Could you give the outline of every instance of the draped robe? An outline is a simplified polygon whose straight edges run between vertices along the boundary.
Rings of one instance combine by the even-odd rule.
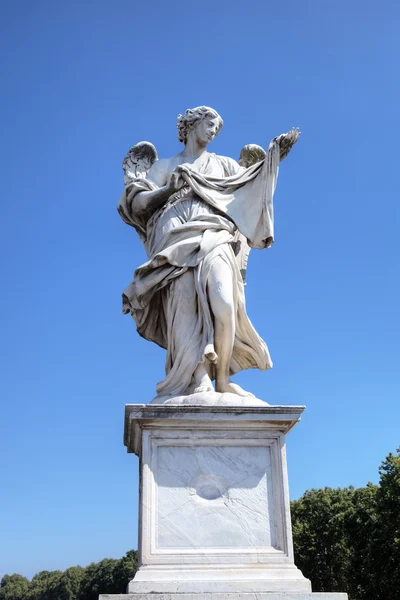
[[[211,377],[215,377],[214,323],[207,291],[208,278],[216,260],[224,260],[232,277],[235,318],[235,339],[230,364],[230,374],[249,368],[268,369],[272,364],[267,346],[257,333],[246,313],[244,286],[232,245],[237,229],[246,237],[250,247],[260,248],[269,247],[273,241],[273,194],[275,189],[279,162],[279,143],[272,142],[265,159],[246,169],[239,166],[234,160],[209,153],[197,172],[187,163],[176,168],[184,183],[184,187],[173,195],[151,215],[140,215],[135,212],[134,199],[138,192],[158,189],[150,179],[137,178],[122,195],[118,209],[123,220],[136,229],[145,247],[148,260],[135,271],[133,281],[123,293],[123,312],[132,314],[140,335],[167,349],[166,378],[157,385],[158,396],[184,394],[191,384],[194,372],[199,363],[204,362]]]

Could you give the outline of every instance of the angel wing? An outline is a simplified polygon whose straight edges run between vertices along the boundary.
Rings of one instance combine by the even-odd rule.
[[[240,155],[239,161],[239,165],[246,168],[262,160],[266,157],[266,152],[261,146],[254,144],[248,144],[242,148]]]
[[[148,172],[155,161],[158,160],[158,156],[157,151],[154,145],[147,141],[143,141],[138,143],[130,148],[122,163],[122,167],[124,172],[124,184],[126,188],[134,179],[146,177]]]
[[[235,235],[232,245],[244,285],[246,285],[246,280],[247,266],[250,249],[245,236],[237,229]],[[266,157],[266,151],[261,146],[254,144],[248,144],[242,148],[238,162],[240,166],[247,168],[260,161]]]

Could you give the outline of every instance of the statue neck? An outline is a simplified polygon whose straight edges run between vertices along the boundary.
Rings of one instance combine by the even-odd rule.
[[[190,136],[187,140],[185,147],[181,154],[182,156],[190,158],[196,159],[200,156],[206,151],[208,143],[200,143],[194,136]]]

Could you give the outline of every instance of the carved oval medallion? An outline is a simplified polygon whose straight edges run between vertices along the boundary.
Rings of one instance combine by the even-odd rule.
[[[217,499],[221,497],[227,492],[228,488],[228,482],[222,477],[210,474],[202,474],[195,479],[194,485],[197,495],[201,498],[208,500],[213,500]]]

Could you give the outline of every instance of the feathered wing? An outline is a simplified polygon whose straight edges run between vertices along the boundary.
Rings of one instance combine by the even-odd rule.
[[[247,238],[238,230],[236,230],[235,237],[232,245],[237,263],[243,280],[244,285],[246,285],[247,264],[250,251],[250,246],[248,245]],[[245,168],[247,168],[266,158],[266,152],[262,147],[255,144],[248,144],[242,148],[239,160],[239,165]]]
[[[145,242],[146,238],[146,229],[140,218],[136,217],[132,211],[131,200],[131,194],[134,184],[141,189],[147,189],[151,184],[145,180],[151,167],[158,159],[156,148],[149,142],[143,141],[138,143],[130,148],[122,163],[122,167],[124,172],[124,184],[125,188],[119,202],[117,210],[123,221],[129,225],[135,228],[142,241]]]
[[[125,188],[134,180],[139,178],[142,179],[146,178],[148,172],[155,161],[158,160],[158,156],[157,151],[154,145],[147,141],[143,141],[138,143],[130,148],[122,163],[122,167],[124,172],[124,182]]]

